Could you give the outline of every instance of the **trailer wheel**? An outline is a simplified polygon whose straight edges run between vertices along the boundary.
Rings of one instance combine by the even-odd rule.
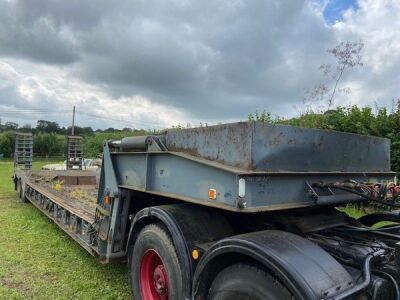
[[[182,275],[178,258],[175,248],[171,239],[163,227],[157,224],[150,224],[143,228],[139,234],[136,241],[132,252],[131,263],[131,281],[133,289],[134,299],[151,300],[167,300],[182,299],[183,284]]]
[[[25,196],[24,191],[22,187],[21,179],[18,179],[17,184],[16,191],[19,198],[20,198],[22,202],[27,202]]]
[[[277,300],[294,299],[289,291],[275,278],[259,267],[248,264],[237,263],[224,269],[217,275],[212,284],[207,299],[214,300],[233,300],[237,299],[244,300],[263,300],[272,299]]]

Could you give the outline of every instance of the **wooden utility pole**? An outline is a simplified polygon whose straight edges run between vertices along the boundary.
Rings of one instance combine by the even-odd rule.
[[[73,137],[74,133],[74,129],[75,117],[75,106],[73,106],[73,110],[72,125],[71,134]]]

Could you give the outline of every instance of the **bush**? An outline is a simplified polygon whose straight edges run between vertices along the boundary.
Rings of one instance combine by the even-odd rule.
[[[84,156],[88,158],[94,158],[99,156],[103,151],[103,143],[108,140],[117,140],[121,139],[125,137],[132,136],[145,135],[149,133],[144,130],[135,130],[133,131],[110,132],[106,133],[105,132],[99,133],[94,134],[96,135],[86,136],[84,139]]]
[[[33,149],[36,154],[40,156],[45,157],[63,155],[66,149],[66,137],[62,135],[58,135],[53,133],[40,133],[34,136],[33,145]]]
[[[4,154],[4,157],[12,157],[13,151],[14,153],[15,139],[15,133],[12,131],[8,131],[6,132],[0,133],[0,154]]]

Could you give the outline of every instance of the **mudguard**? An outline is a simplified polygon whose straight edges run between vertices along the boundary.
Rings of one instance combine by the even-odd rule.
[[[322,299],[329,298],[340,292],[354,286],[353,279],[345,269],[331,256],[317,245],[297,235],[288,232],[273,230],[267,230],[230,237],[222,240],[213,245],[205,254],[197,266],[193,283],[193,299],[199,300],[207,298],[208,291],[215,276],[224,268],[231,264],[248,260],[260,264],[285,285],[297,299]]]

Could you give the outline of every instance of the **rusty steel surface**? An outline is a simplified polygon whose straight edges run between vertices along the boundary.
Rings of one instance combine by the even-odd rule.
[[[205,127],[174,130],[169,130],[165,135],[165,143],[169,151],[181,152],[245,170],[279,172],[291,171],[298,172],[386,172],[390,171],[390,140],[383,138],[331,131],[257,122],[243,122]]]
[[[169,130],[159,137],[165,144],[165,149],[156,151],[142,148],[121,148],[105,156],[104,178],[110,194],[116,194],[119,188],[124,188],[184,201],[233,211],[252,212],[279,210],[318,205],[315,198],[310,194],[309,185],[317,182],[340,182],[353,179],[358,182],[388,182],[394,180],[394,173],[390,171],[390,143],[388,139],[329,131],[254,122],[246,122],[179,130]],[[347,203],[361,200],[353,195],[334,194],[326,196],[319,194],[319,198],[325,197],[325,204]],[[207,193],[211,190],[215,191],[215,196],[211,199]]]
[[[64,185],[96,185],[96,176],[94,175],[82,175],[78,176],[68,175],[58,175],[53,179],[61,181]]]
[[[96,200],[98,188],[98,172],[90,171],[66,170],[57,171],[45,170],[39,170],[41,171],[20,172],[15,175],[21,177],[25,183],[53,201],[67,210],[72,212],[90,223],[93,222],[97,200]],[[54,187],[59,184],[58,188]]]
[[[31,182],[27,182],[27,185],[31,187],[38,192],[43,195],[47,197],[57,204],[69,211],[78,216],[89,223],[93,223],[94,219],[95,211],[95,204],[91,205],[84,201],[79,201],[79,199],[71,199],[62,195],[62,194],[55,191],[50,190],[50,189]]]
[[[61,181],[63,184],[68,185],[77,185],[78,183],[77,176],[59,175],[58,175],[53,179]]]
[[[96,185],[96,176],[77,176],[77,185]]]
[[[208,160],[214,161],[234,167],[242,169],[252,169],[251,155],[252,137],[251,133],[253,127],[251,123],[236,123],[234,124],[227,124],[215,126],[185,129],[173,130],[169,130],[166,134],[165,138],[166,146],[169,151],[182,152],[194,156],[201,157]]]

